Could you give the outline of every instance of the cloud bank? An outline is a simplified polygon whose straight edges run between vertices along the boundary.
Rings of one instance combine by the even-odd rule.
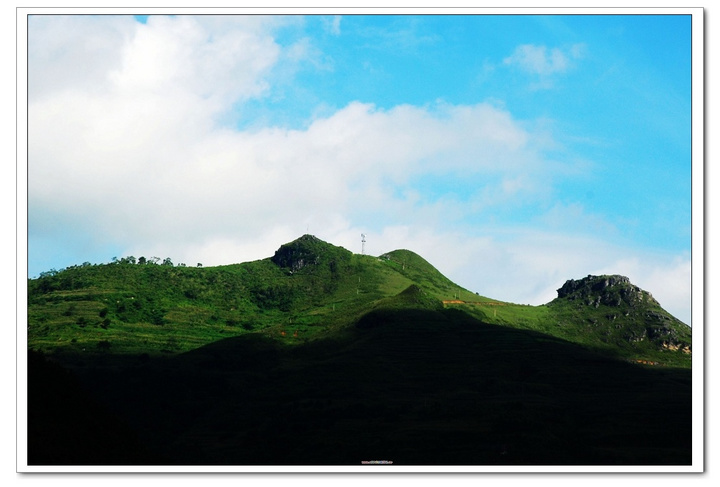
[[[242,130],[227,121],[242,117],[247,102],[274,97],[273,88],[297,70],[316,65],[317,48],[307,38],[281,44],[276,34],[296,18],[150,17],[145,25],[129,17],[37,17],[30,20],[29,67],[29,237],[58,238],[69,232],[99,248],[111,245],[124,249],[124,255],[171,257],[175,263],[220,265],[268,257],[279,245],[308,232],[359,253],[359,233],[368,234],[367,252],[376,255],[398,248],[409,248],[423,255],[456,282],[483,295],[514,302],[538,304],[549,301],[566,279],[602,272],[622,273],[652,292],[667,309],[689,322],[689,257],[645,252],[611,242],[612,224],[579,208],[559,207],[553,199],[556,183],[578,171],[574,163],[555,160],[548,149],[560,145],[533,121],[519,120],[500,105],[487,102],[465,105],[437,102],[423,106],[401,105],[382,110],[371,103],[355,101],[307,122],[302,129],[264,125]],[[533,46],[521,46],[505,61],[542,76],[564,72],[575,54]],[[588,215],[611,232],[578,232],[578,222]],[[325,25],[332,36],[341,35],[339,16]],[[510,214],[511,209],[525,215],[520,220]]]

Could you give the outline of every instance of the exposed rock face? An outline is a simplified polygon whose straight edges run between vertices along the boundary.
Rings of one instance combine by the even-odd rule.
[[[609,275],[595,276],[589,275],[581,280],[568,280],[558,291],[558,298],[565,298],[569,300],[582,300],[585,304],[597,307],[602,304],[609,306],[619,306],[624,303],[631,306],[641,303],[658,304],[651,294],[632,284],[627,277],[618,275]]]
[[[678,344],[670,342],[663,342],[662,345],[665,349],[673,351],[680,351],[686,354],[691,354],[692,352],[691,346],[686,344]]]
[[[569,280],[558,290],[557,302],[573,303],[572,309],[579,310],[586,307],[594,309],[604,306],[594,314],[586,315],[595,332],[608,336],[615,335],[621,336],[624,341],[633,344],[645,342],[666,350],[679,350],[685,353],[691,353],[691,335],[689,327],[681,322],[665,311],[650,293],[632,284],[627,277],[618,275],[607,275],[595,276],[589,275],[583,279]]]
[[[292,242],[282,245],[270,260],[280,267],[287,269],[291,274],[303,270],[310,272],[328,273],[326,277],[331,278],[350,262],[352,253],[344,248],[332,245],[314,236],[306,234]]]
[[[320,263],[320,256],[317,250],[317,246],[325,243],[313,235],[305,235],[290,243],[282,245],[275,253],[271,260],[280,267],[289,268],[291,271],[295,272],[309,265],[316,265]]]

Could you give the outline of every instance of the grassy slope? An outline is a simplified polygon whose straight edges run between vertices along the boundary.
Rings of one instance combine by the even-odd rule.
[[[320,263],[296,271],[278,266],[270,259],[234,265],[204,268],[176,267],[152,264],[141,265],[121,263],[72,267],[55,275],[29,281],[28,339],[30,349],[76,356],[108,352],[162,354],[186,351],[222,338],[256,331],[282,338],[308,339],[334,332],[356,319],[376,301],[398,293],[418,280],[438,299],[460,289],[415,254],[406,251],[398,253],[413,258],[405,270],[393,260],[353,254],[341,248],[322,243],[315,251],[321,258]]]
[[[686,344],[692,344],[691,329],[670,315],[657,304],[649,303],[637,307],[600,305],[596,307],[559,298],[545,305],[533,306],[501,302],[481,302],[448,305],[455,308],[464,310],[485,322],[516,328],[533,330],[566,340],[615,357],[667,366],[691,368],[691,354],[661,346],[662,340],[649,341],[647,330],[657,330],[658,334],[670,328],[676,334],[676,340]]]

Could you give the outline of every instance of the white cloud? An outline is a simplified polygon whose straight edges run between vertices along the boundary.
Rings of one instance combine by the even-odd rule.
[[[337,36],[341,34],[341,24],[342,16],[338,15],[328,17],[320,17],[326,31],[332,35]]]
[[[107,94],[59,93],[30,104],[30,194],[36,208],[46,211],[80,215],[105,235],[131,239],[198,242],[213,234],[250,238],[267,227],[314,218],[335,218],[365,204],[366,210],[412,213],[406,201],[398,201],[393,193],[395,186],[406,184],[416,175],[439,173],[469,175],[486,173],[515,174],[534,170],[535,156],[526,146],[529,135],[505,112],[484,104],[468,107],[445,106],[428,108],[401,106],[385,112],[357,102],[311,124],[306,130],[266,129],[244,133],[213,125],[214,103],[205,104],[191,89],[202,84],[189,82],[171,96],[161,90],[116,90]],[[173,71],[163,67],[158,73]]]
[[[95,93],[107,89],[107,76],[110,71],[118,68],[121,60],[120,53],[124,45],[136,29],[136,24],[130,16],[52,16],[38,15],[29,17],[28,56],[28,91],[32,100],[40,99],[47,95],[60,93],[68,90],[87,93]]]
[[[270,68],[276,63],[280,48],[274,41],[270,33],[241,28],[210,31],[195,17],[159,17],[151,16],[146,24],[137,24],[137,30],[131,41],[125,44],[122,51],[122,66],[111,74],[115,89],[123,93],[141,94],[146,92],[173,97],[198,97],[218,112],[234,102],[262,95],[268,88],[266,77]]]
[[[515,66],[528,73],[545,77],[558,73],[564,73],[571,67],[573,59],[579,59],[583,57],[585,52],[585,47],[582,43],[571,46],[567,49],[553,48],[529,44],[525,44],[517,47],[513,53],[502,62],[507,65]]]

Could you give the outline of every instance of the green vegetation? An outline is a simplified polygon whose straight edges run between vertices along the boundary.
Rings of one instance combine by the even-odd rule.
[[[273,257],[253,262],[215,267],[174,266],[170,259],[127,257],[105,265],[86,264],[48,273],[28,283],[28,347],[47,353],[74,356],[106,353],[123,354],[171,354],[187,351],[223,338],[258,332],[295,344],[341,332],[370,310],[396,302],[403,291],[414,285],[415,295],[465,311],[482,322],[538,331],[608,353],[616,357],[682,367],[691,367],[691,329],[664,311],[651,296],[618,276],[600,276],[592,280],[568,281],[562,296],[543,306],[528,306],[494,300],[471,292],[451,282],[423,258],[408,250],[398,250],[376,257],[355,254],[307,235],[280,247]]]
[[[167,258],[162,266],[146,259],[124,258],[111,264],[74,266],[59,272],[52,272],[29,281],[28,338],[30,348],[48,353],[74,355],[106,352],[162,354],[183,352],[225,337],[258,332],[278,337],[311,339],[331,333],[353,322],[377,301],[400,292],[418,280],[438,299],[450,296],[460,289],[419,257],[407,251],[398,251],[380,259],[370,256],[356,255],[308,235],[280,248],[272,258],[236,265],[197,268],[173,266]],[[109,347],[97,347],[101,343],[110,343]]]
[[[464,310],[485,322],[516,328],[533,330],[576,343],[601,353],[633,361],[676,367],[691,367],[691,329],[668,313],[646,292],[632,285],[623,276],[589,276],[579,281],[569,280],[566,286],[572,282],[576,289],[566,292],[562,290],[559,297],[544,305],[533,306],[483,300],[449,305]]]
[[[128,257],[103,265],[83,265],[50,272],[28,282],[28,344],[30,351],[30,462],[58,464],[79,463],[246,464],[357,464],[364,460],[388,459],[398,464],[686,464],[690,462],[691,423],[691,329],[664,311],[652,297],[620,276],[592,276],[565,284],[554,301],[542,306],[519,305],[480,296],[454,284],[418,255],[403,249],[377,257],[357,255],[308,235],[280,247],[270,259],[219,267],[173,265],[170,259]],[[61,443],[67,429],[54,423],[60,416],[83,422],[80,442]],[[107,445],[147,445],[140,454],[126,455]],[[99,435],[96,426],[108,420],[120,427]],[[60,384],[73,394],[66,400],[52,384]]]

